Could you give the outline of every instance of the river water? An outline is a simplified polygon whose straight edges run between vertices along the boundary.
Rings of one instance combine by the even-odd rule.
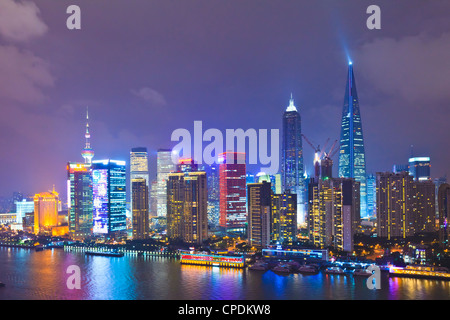
[[[350,275],[333,275],[321,273],[313,275],[292,274],[288,275],[279,275],[269,271],[263,272],[259,271],[200,266],[181,265],[178,259],[133,256],[115,257],[87,256],[82,252],[70,252],[59,249],[46,250],[38,252],[29,249],[0,247],[0,281],[7,285],[0,289],[0,300],[138,300],[316,300],[328,299],[339,300],[426,300],[450,300],[450,281],[397,278],[389,278],[387,274],[382,273],[381,289],[368,289],[365,278],[354,277]],[[81,273],[81,289],[69,289],[66,283],[71,274],[67,274],[67,268],[72,265],[79,266]]]

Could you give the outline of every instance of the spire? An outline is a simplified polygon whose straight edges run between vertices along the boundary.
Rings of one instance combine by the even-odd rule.
[[[289,105],[286,109],[286,112],[295,111],[297,111],[297,109],[295,105],[294,106],[294,101],[292,93],[291,93]]]
[[[89,123],[88,107],[87,106],[86,117],[86,124],[85,143],[85,147],[82,151],[82,155],[85,160],[85,164],[86,163],[90,164],[94,155],[94,152],[91,147],[90,142]]]

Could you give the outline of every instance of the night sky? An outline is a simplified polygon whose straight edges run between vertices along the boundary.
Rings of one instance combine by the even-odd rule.
[[[175,146],[170,140],[171,132],[179,127],[193,130],[193,120],[202,120],[204,129],[281,129],[282,114],[289,102],[291,92],[302,115],[302,132],[317,145],[339,138],[348,59],[353,61],[364,132],[368,173],[391,170],[394,164],[406,164],[413,144],[414,156],[431,156],[433,179],[449,173],[450,65],[450,1],[378,0],[373,1],[349,0],[94,0],[50,0],[28,1],[0,0],[0,148],[0,196],[11,196],[14,190],[31,195],[51,189],[53,184],[66,200],[66,165],[68,161],[83,161],[80,152],[84,146],[85,112],[89,106],[92,145],[96,159],[109,158],[128,161],[131,147],[146,146],[150,154],[150,177],[156,177],[156,149]],[[73,3],[81,7],[81,30],[66,29],[67,7]],[[381,7],[381,30],[368,30],[366,8],[373,3]],[[313,149],[304,144],[306,170],[312,174]],[[337,174],[337,154],[334,169]]]

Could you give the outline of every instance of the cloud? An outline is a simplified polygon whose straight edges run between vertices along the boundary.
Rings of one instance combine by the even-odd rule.
[[[437,37],[432,37],[426,34],[405,37],[397,40],[393,38],[379,38],[369,43],[363,44],[356,54],[356,62],[365,70],[363,75],[377,89],[383,93],[400,98],[408,102],[418,102],[441,101],[450,98],[450,90],[448,90],[450,75],[449,55],[450,49],[450,33],[445,33]]]
[[[146,87],[140,89],[137,91],[132,89],[132,93],[136,96],[151,104],[153,106],[158,106],[158,107],[166,105],[166,101],[163,95],[156,91],[156,90]]]
[[[16,42],[25,42],[35,37],[43,36],[48,30],[47,26],[40,17],[40,9],[32,2],[28,1],[0,0],[0,35],[4,37],[5,39]]]
[[[33,102],[42,102],[45,98],[42,88],[54,86],[55,77],[51,74],[49,64],[43,59],[36,56],[31,52],[27,51],[22,51],[13,46],[0,46],[0,97],[9,99],[20,102],[32,103]]]

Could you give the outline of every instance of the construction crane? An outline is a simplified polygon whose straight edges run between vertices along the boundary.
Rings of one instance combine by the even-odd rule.
[[[302,136],[305,140],[313,149],[315,153],[314,164],[315,172],[315,176],[318,178],[320,175],[321,167],[320,169],[322,160],[326,160],[326,162],[330,168],[326,171],[329,171],[325,174],[331,176],[331,171],[332,161],[331,159],[335,154],[338,150],[339,149],[335,149],[338,140],[335,140],[328,152],[324,151],[330,139],[329,137],[324,144],[322,150],[319,144],[316,148],[314,145],[303,133]]]

